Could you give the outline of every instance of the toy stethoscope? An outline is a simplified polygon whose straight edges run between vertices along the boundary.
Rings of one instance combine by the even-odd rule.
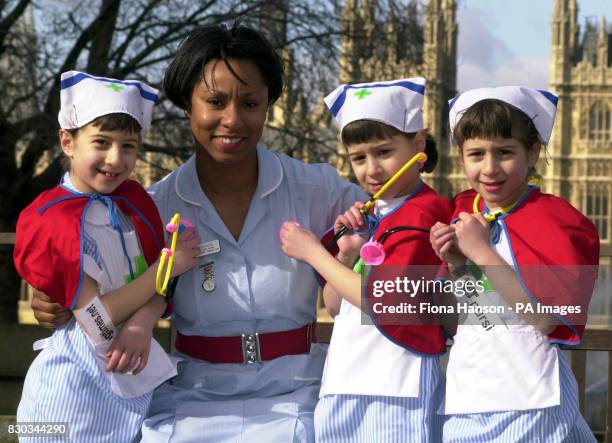
[[[494,221],[499,217],[509,212],[517,205],[520,199],[510,205],[506,207],[504,207],[498,211],[491,213],[484,213],[482,214],[485,220],[490,223]],[[482,198],[480,194],[477,194],[473,202],[473,213],[475,214],[479,213],[479,204]]]
[[[378,265],[383,262],[385,258],[385,254],[383,246],[385,240],[391,235],[396,232],[412,230],[429,233],[429,230],[411,226],[399,226],[385,231],[378,241],[368,241],[360,248],[360,256],[366,265]],[[374,204],[393,183],[416,162],[423,164],[427,159],[426,154],[419,152],[407,162],[383,185],[381,189],[377,192],[368,200],[360,211],[368,221],[368,231],[371,233],[378,223],[369,221],[368,212]],[[344,234],[348,233],[349,227],[344,226],[332,237],[326,245],[326,249],[330,250]]]
[[[171,275],[171,271],[174,263],[174,256],[176,249],[176,245],[178,237],[186,228],[193,227],[193,225],[190,221],[186,220],[181,221],[181,217],[179,213],[176,213],[171,219],[171,220],[166,226],[166,231],[172,234],[171,243],[170,248],[162,248],[156,275],[156,289],[157,293],[164,296],[166,295]],[[165,276],[163,273],[165,267]]]
[[[499,241],[501,234],[501,228],[498,224],[494,223],[499,217],[512,211],[523,199],[529,191],[529,189],[519,197],[515,202],[508,206],[502,208],[496,212],[488,213],[482,213],[484,218],[491,226],[491,240],[495,245]],[[536,186],[541,186],[543,179],[539,174],[534,174],[527,177],[527,182],[533,181]],[[479,204],[482,198],[478,192],[474,199],[472,208],[474,214],[479,213]],[[457,218],[451,222],[454,223],[459,220]]]
[[[360,257],[366,265],[370,265],[375,266],[381,264],[384,260],[386,255],[383,246],[388,237],[397,232],[413,230],[429,234],[430,230],[418,227],[405,225],[407,226],[399,226],[386,230],[377,241],[373,240],[367,242],[360,248]]]
[[[504,207],[498,211],[491,213],[483,213],[483,216],[486,221],[490,223],[496,220],[501,216],[513,210],[523,198],[525,194],[524,194],[515,201],[515,202],[508,206]],[[534,181],[536,186],[541,186],[543,179],[542,175],[535,174],[531,175],[527,178],[527,181]],[[473,202],[473,213],[475,214],[479,213],[479,204],[482,198],[480,194],[477,194]]]
[[[378,241],[369,241],[363,245],[360,251],[360,256],[366,265],[379,265],[385,260],[385,254],[383,246],[386,239],[392,234],[399,231],[414,230],[429,234],[429,230],[417,227],[409,226],[399,226],[385,231]],[[494,221],[502,215],[512,211],[523,198],[524,194],[519,199],[510,205],[494,213],[482,214],[486,221],[490,223]],[[480,194],[477,194],[473,203],[473,210],[474,214],[479,213],[479,203],[482,198]],[[533,176],[528,179],[536,179],[539,185],[541,182],[541,176]]]

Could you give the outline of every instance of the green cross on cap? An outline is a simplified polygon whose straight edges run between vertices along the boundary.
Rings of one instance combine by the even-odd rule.
[[[354,94],[357,98],[361,100],[365,98],[368,95],[372,94],[372,91],[371,91],[367,89],[362,89],[360,90]]]
[[[107,85],[107,88],[109,88],[116,92],[120,92],[124,87],[120,85],[113,83],[111,83]]]

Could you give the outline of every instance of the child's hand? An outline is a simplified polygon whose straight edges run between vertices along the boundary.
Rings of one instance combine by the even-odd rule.
[[[448,225],[438,222],[433,225],[430,231],[430,241],[433,249],[437,256],[443,261],[457,267],[465,265],[466,257],[459,249],[457,245],[455,229],[454,225]]]
[[[469,259],[474,263],[478,265],[486,264],[486,257],[492,250],[490,243],[490,226],[481,213],[475,214],[470,214],[462,211],[459,215],[459,221],[454,225],[457,245],[460,251]]]
[[[307,262],[318,252],[326,252],[319,239],[310,231],[303,228],[296,222],[286,220],[283,224],[279,232],[283,252],[287,255],[298,260]]]
[[[174,277],[183,273],[196,266],[199,262],[199,258],[197,256],[201,253],[199,246],[201,240],[195,229],[196,228],[189,227],[178,236],[174,257],[174,264],[171,272],[171,276]]]
[[[135,317],[131,317],[124,325],[113,341],[111,347],[106,355],[109,360],[106,367],[107,371],[111,372],[125,373],[131,370],[135,375],[141,372],[145,367],[148,360],[152,335],[152,329],[134,320]]]
[[[367,234],[361,235],[349,232],[339,239],[337,243],[339,250],[337,257],[337,259],[348,266],[352,266],[358,257],[362,246],[367,240]]]
[[[365,205],[363,202],[358,201],[353,204],[345,213],[338,216],[334,224],[334,232],[337,232],[345,226],[353,230],[360,230],[367,229],[367,226],[365,224],[365,219],[363,213],[361,212]]]
[[[338,259],[347,265],[352,265],[359,254],[360,247],[367,241],[368,234],[359,235],[352,232],[348,232],[338,239],[337,245],[339,249]],[[359,229],[367,229],[363,215],[360,210],[365,206],[362,202],[357,202],[343,214],[339,215],[334,222],[334,231],[337,232],[345,227],[345,226],[352,230]]]

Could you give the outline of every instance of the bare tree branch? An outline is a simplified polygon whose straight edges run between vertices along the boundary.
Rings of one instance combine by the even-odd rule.
[[[160,2],[160,0],[152,0],[142,10],[141,14],[135,18],[133,22],[128,27],[129,30],[126,35],[122,44],[116,48],[116,50],[110,55],[110,59],[114,59],[115,63],[113,70],[114,72],[118,71],[119,64],[125,56],[126,52],[137,35],[138,34],[140,25],[145,22],[145,19],[153,12],[155,8]]]
[[[101,11],[101,15],[103,24],[94,35],[92,39],[86,70],[92,74],[104,76],[108,75],[109,65],[108,67],[110,49],[115,30],[116,23],[120,4],[120,0],[103,0]]]
[[[12,28],[22,15],[30,3],[30,0],[20,0],[13,10],[5,17],[0,21],[0,56],[4,53],[5,41],[10,32]],[[4,10],[5,3],[3,2],[0,10]]]
[[[20,184],[29,179],[41,155],[46,149],[45,144],[52,143],[53,137],[49,136],[55,126],[55,119],[42,117],[38,122],[42,130],[37,135],[28,145],[22,159],[20,170],[23,178],[20,179]],[[96,18],[83,32],[79,37],[66,57],[63,64],[59,70],[59,73],[67,71],[74,68],[78,58],[87,45],[96,34],[101,27],[111,18],[111,9],[115,3],[120,3],[122,0],[110,0],[102,4],[99,14]],[[44,116],[56,115],[59,108],[59,92],[60,80],[58,73],[48,93],[44,108]]]

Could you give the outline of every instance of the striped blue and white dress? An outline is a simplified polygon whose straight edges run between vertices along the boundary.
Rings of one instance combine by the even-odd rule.
[[[129,399],[124,399],[112,393],[109,379],[100,374],[93,350],[86,337],[73,317],[65,326],[56,329],[30,367],[26,376],[23,390],[16,417],[18,423],[29,422],[62,422],[67,424],[70,441],[101,443],[132,442],[138,437],[141,425],[150,404],[152,393]],[[20,441],[45,442],[66,442],[66,438],[49,436],[49,437],[24,438]]]
[[[125,400],[112,392],[110,379],[102,374],[92,346],[73,317],[66,325],[55,329],[52,336],[44,340],[43,349],[30,366],[25,379],[22,395],[17,412],[17,422],[62,422],[67,423],[70,441],[103,443],[131,442],[139,437],[142,422],[147,413],[153,392]],[[112,230],[108,221],[108,209],[101,201],[94,201],[86,215],[85,231],[82,235],[85,271],[103,287],[117,288],[125,284],[125,275],[113,275],[118,266],[124,270],[128,269],[127,260],[120,251],[112,256],[105,254],[116,240],[117,233]],[[116,207],[119,222],[123,229],[128,253],[134,265],[135,259],[142,255],[131,220]],[[61,436],[22,438],[21,441],[44,442],[64,442],[68,440]],[[66,174],[63,185],[73,192],[77,192]],[[99,233],[107,231],[108,239],[101,238]]]
[[[437,357],[422,359],[419,389],[420,393],[418,397],[396,397],[384,395],[325,395],[320,398],[315,410],[315,430],[317,442],[368,442],[385,443],[408,442],[439,442],[441,437],[442,417],[435,412],[443,398],[443,378]]]

